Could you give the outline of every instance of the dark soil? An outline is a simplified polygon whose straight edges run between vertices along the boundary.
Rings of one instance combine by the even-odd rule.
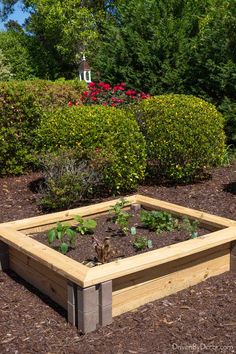
[[[93,233],[81,235],[77,233],[73,247],[71,247],[66,255],[71,258],[80,262],[89,261],[97,261],[96,254],[93,243],[93,236],[102,245],[105,238],[109,236],[112,251],[108,261],[112,261],[118,258],[124,258],[166,246],[188,240],[191,238],[188,231],[183,230],[183,224],[182,220],[179,220],[178,225],[182,230],[164,231],[158,233],[154,231],[144,228],[140,220],[140,212],[133,213],[130,211],[127,212],[132,216],[129,220],[129,231],[132,226],[135,226],[137,232],[136,236],[132,236],[130,232],[124,233],[117,225],[112,222],[112,216],[106,215],[101,216],[93,219],[98,223]],[[152,248],[150,249],[147,247],[141,250],[134,247],[133,244],[136,238],[143,237],[152,241]],[[31,236],[35,239],[48,246],[48,238],[47,233],[32,234]],[[198,230],[198,235],[201,236],[211,232],[207,230],[199,227]],[[53,243],[53,249],[58,250],[59,242],[58,240]]]
[[[153,302],[135,310],[115,318],[111,325],[84,336],[79,335],[76,329],[66,323],[66,315],[64,311],[23,281],[13,273],[0,273],[0,353],[26,354],[31,353],[46,353],[50,354],[65,353],[91,354],[162,353],[236,353],[236,274],[226,273],[220,276],[209,279],[195,286],[163,299]],[[141,186],[137,192],[161,199],[218,215],[236,219],[236,164],[230,167],[216,169],[211,180],[192,185],[172,187]],[[29,188],[29,183],[39,178],[40,174],[32,174],[27,176],[0,179],[0,222],[38,215],[42,213],[36,204],[37,196]]]

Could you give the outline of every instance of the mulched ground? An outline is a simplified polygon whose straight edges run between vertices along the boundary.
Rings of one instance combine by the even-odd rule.
[[[93,237],[101,246],[103,243],[105,238],[109,237],[109,241],[111,249],[110,253],[109,262],[119,258],[124,258],[145,252],[188,240],[191,238],[188,231],[184,227],[184,223],[180,218],[178,221],[178,229],[176,228],[171,231],[163,231],[159,233],[144,227],[140,219],[140,211],[133,212],[129,211],[126,211],[130,216],[128,224],[129,231],[134,225],[136,228],[136,235],[132,236],[130,232],[124,234],[117,224],[112,223],[112,214],[105,215],[95,218],[97,225],[93,233],[81,235],[77,232],[73,244],[66,255],[71,258],[80,262],[89,261],[89,264],[96,264],[97,256],[94,247]],[[139,237],[145,237],[146,240],[152,240],[152,248],[146,247],[142,250],[134,247],[133,244]],[[44,232],[43,233],[31,234],[34,239],[48,246],[48,234]],[[212,232],[208,230],[198,226],[198,237]],[[51,246],[58,251],[60,242],[56,239]],[[65,241],[69,244],[67,237],[65,236]]]
[[[113,353],[117,354],[158,353],[236,353],[236,274],[229,273],[209,279],[202,283],[173,295],[146,305],[138,309],[115,318],[111,325],[84,336],[79,335],[75,328],[66,323],[64,311],[52,304],[46,297],[39,294],[13,273],[0,273],[0,353],[26,354],[31,353],[49,353],[53,354],[62,353],[97,354]],[[137,192],[161,199],[223,216],[236,220],[236,163],[230,167],[216,169],[211,180],[192,185],[172,187],[141,186]],[[26,176],[0,179],[0,222],[8,221],[42,214],[36,204],[37,195],[29,190],[29,183],[40,177],[38,173]]]

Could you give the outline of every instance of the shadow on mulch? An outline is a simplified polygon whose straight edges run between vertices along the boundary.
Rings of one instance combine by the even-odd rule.
[[[230,193],[234,195],[236,195],[236,182],[234,182],[224,185],[223,191],[226,192]]]
[[[24,286],[25,288],[34,294],[39,298],[47,305],[50,307],[60,315],[65,318],[67,319],[67,313],[65,309],[64,309],[54,302],[46,295],[42,293],[33,286],[28,283],[23,279],[17,275],[14,271],[10,270],[5,270],[7,271],[4,271],[10,278],[20,285]]]
[[[33,193],[37,194],[42,192],[43,187],[45,187],[45,178],[43,177],[39,177],[41,178],[38,178],[30,182],[28,185],[29,190]]]

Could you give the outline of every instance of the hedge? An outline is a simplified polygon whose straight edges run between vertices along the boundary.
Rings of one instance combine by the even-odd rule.
[[[95,164],[99,163],[103,164],[103,181],[108,191],[118,192],[135,188],[137,184],[144,176],[146,165],[146,154],[145,141],[140,131],[134,116],[132,113],[111,107],[93,106],[79,106],[77,107],[69,107],[65,109],[59,109],[45,114],[37,131],[38,146],[38,150],[55,152],[59,149],[64,148],[77,149],[79,155],[86,159],[92,159]]]
[[[0,175],[13,174],[18,174],[23,172],[34,160],[34,130],[38,125],[43,111],[52,109],[59,106],[63,107],[67,105],[68,101],[78,99],[81,93],[84,89],[84,85],[73,81],[59,81],[55,82],[43,80],[31,80],[27,81],[12,81],[0,83],[0,162],[1,168]]]
[[[137,113],[137,117],[146,140],[149,165],[149,170],[152,175],[155,174],[155,178],[177,183],[181,182],[186,183],[202,178],[209,172],[211,168],[220,164],[224,155],[225,149],[225,135],[223,130],[224,120],[223,116],[219,113],[213,105],[197,97],[178,94],[169,94],[150,98],[141,102]]]

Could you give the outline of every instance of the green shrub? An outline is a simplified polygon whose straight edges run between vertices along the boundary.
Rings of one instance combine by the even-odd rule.
[[[55,82],[40,80],[33,80],[31,81],[12,81],[0,83],[0,155],[1,175],[22,173],[26,169],[28,165],[34,161],[34,130],[38,125],[43,111],[52,109],[59,106],[66,106],[70,100],[76,100],[84,88],[82,84],[80,88],[76,81],[60,82]]]
[[[89,160],[78,161],[74,150],[66,150],[60,149],[55,153],[46,153],[40,157],[40,162],[44,175],[45,180],[40,187],[41,197],[39,204],[45,209],[60,209],[71,208],[78,205],[81,200],[89,196],[89,194],[93,193],[94,188],[98,187],[101,182],[102,175],[101,175],[99,170],[94,168],[94,167]]]
[[[146,164],[146,159],[145,142],[133,115],[120,109],[110,107],[94,106],[79,106],[77,107],[69,107],[65,109],[59,109],[45,114],[37,131],[38,149],[46,151],[57,151],[60,147],[69,148],[77,148],[78,155],[82,154],[85,159],[89,158],[93,163],[95,168],[98,163],[102,168],[103,180],[107,189],[117,192],[124,190],[128,190],[136,187],[139,180],[143,178]]]
[[[158,178],[164,178],[169,181],[187,183],[197,179],[202,178],[209,172],[210,168],[221,163],[225,148],[224,142],[225,138],[223,127],[224,120],[222,115],[218,112],[214,106],[199,98],[192,96],[173,94],[157,96],[141,102],[139,110],[136,114],[142,130],[146,138],[148,159],[151,173],[155,173]]]

